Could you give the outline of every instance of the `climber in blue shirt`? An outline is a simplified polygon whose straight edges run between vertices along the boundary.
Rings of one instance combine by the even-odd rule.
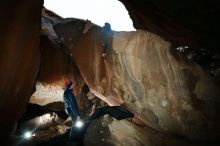
[[[67,81],[66,79],[65,84],[64,82],[66,88],[64,92],[64,104],[66,113],[70,116],[71,116],[72,120],[73,121],[77,119],[78,116],[79,118],[79,113],[78,111],[76,98],[74,94],[73,93],[72,87],[73,83],[72,81]]]
[[[101,34],[102,48],[102,57],[105,58],[106,58],[106,55],[107,51],[110,47],[111,42],[112,38],[112,31],[111,26],[107,21],[104,26],[103,25]]]
[[[80,136],[78,132],[76,130],[75,125],[76,121],[80,120],[79,112],[78,111],[76,98],[74,94],[73,93],[72,87],[73,83],[72,81],[65,80],[64,85],[65,83],[65,89],[63,97],[64,99],[64,105],[66,113],[71,117],[72,122],[72,126],[70,130],[69,137],[69,141],[70,143],[74,142],[78,139],[78,135]],[[83,142],[82,139],[81,142]]]
[[[74,82],[66,80],[64,83],[65,84],[64,101],[65,110],[67,113],[67,114],[71,116],[72,120],[72,128],[67,130],[67,135],[69,135],[69,141],[66,143],[69,145],[81,146],[84,145],[84,138],[87,131],[87,130],[93,121],[106,114],[108,114],[113,117],[117,119],[117,120],[121,120],[127,118],[133,118],[134,116],[134,114],[129,112],[128,110],[119,106],[107,106],[100,108],[99,108],[90,116],[84,121],[83,126],[77,126],[77,121],[80,121],[76,98],[72,91],[72,87],[73,83]]]

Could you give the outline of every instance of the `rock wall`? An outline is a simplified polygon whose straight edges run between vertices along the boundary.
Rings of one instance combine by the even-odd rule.
[[[209,1],[191,0],[180,1],[170,0],[166,1],[160,0],[138,0],[140,1],[132,0],[118,0],[123,3],[128,11],[131,18],[136,29],[141,29],[149,31],[159,35],[165,39],[171,42],[175,46],[182,46],[187,45],[194,49],[200,49],[200,47],[213,51],[219,54],[218,44],[220,37],[217,35],[220,31],[219,27],[219,23],[216,18],[219,18],[220,10],[218,6],[220,3],[218,0]]]
[[[78,69],[72,59],[71,54],[68,49],[66,49],[62,42],[62,38],[58,37],[53,27],[58,23],[63,23],[64,19],[51,11],[47,10],[48,9],[43,8],[41,21],[42,27],[40,39],[41,39],[40,44],[41,61],[38,75],[36,85],[36,90],[29,100],[30,103],[34,103],[42,106],[54,102],[63,101],[64,84],[64,80],[67,79],[73,80],[75,84],[74,93],[78,97],[84,84],[84,81]],[[78,37],[74,37],[71,41],[78,41]],[[83,24],[81,27],[83,28]],[[80,101],[80,97],[79,99],[78,101]]]
[[[1,136],[1,144],[0,145],[4,145],[4,142],[8,137],[14,128],[16,122],[20,117],[23,111],[25,106],[34,90],[34,86],[39,69],[40,59],[39,42],[39,38],[41,26],[40,24],[41,16],[41,11],[43,4],[43,0],[19,0],[21,1],[13,0],[9,0],[1,2],[0,9],[0,18],[1,16],[0,31],[1,35],[0,40],[0,81],[0,112],[1,118],[0,122]],[[6,145],[11,145],[7,143]]]
[[[120,33],[115,35],[113,41],[113,49],[106,64],[111,70],[110,86],[109,93],[106,98],[113,96],[120,97],[123,101],[126,104],[141,116],[146,123],[157,129],[184,136],[190,139],[198,139],[202,140],[212,138],[218,134],[219,128],[219,119],[217,115],[218,111],[219,97],[220,91],[214,79],[197,65],[182,58],[171,51],[170,44],[162,39],[158,36],[148,32],[142,31],[136,31],[138,32]]]
[[[56,28],[59,38],[55,35],[51,35],[50,30],[55,23],[59,23],[64,19],[44,10],[43,14],[47,13],[52,17],[57,18],[55,22],[50,23],[44,27],[50,27],[48,33],[52,36],[48,37],[41,36],[41,51],[39,48],[41,11],[43,2],[38,0],[31,1],[25,0],[18,1],[12,0],[0,4],[0,15],[2,19],[1,28],[0,49],[0,112],[1,118],[0,122],[1,136],[3,140],[0,145],[12,145],[4,141],[9,141],[8,138],[20,116],[29,98],[34,91],[34,86],[37,80],[41,83],[53,83],[55,82],[61,86],[63,78],[70,78],[75,80],[78,85],[77,90],[81,89],[84,82],[81,77],[81,74],[93,93],[111,105],[118,105],[122,104],[137,115],[144,124],[159,131],[193,140],[210,140],[219,138],[219,126],[218,108],[219,100],[219,87],[215,82],[214,78],[204,71],[198,66],[183,59],[171,51],[170,44],[159,37],[146,31],[128,32],[115,32],[112,42],[112,46],[108,53],[106,61],[101,58],[100,32],[101,28],[87,21],[66,19],[68,20]],[[164,3],[159,0],[157,1],[127,1],[121,0],[125,5],[129,12],[134,22],[135,27],[151,31],[158,34],[175,45],[192,45],[193,47],[204,46],[208,48],[216,49],[219,38],[216,32],[219,32],[217,20],[219,11],[217,1],[206,3],[198,1],[186,1],[183,5],[175,2],[174,6],[170,2]],[[184,7],[190,5],[186,15],[178,5]],[[46,23],[53,21],[48,17],[43,17]],[[62,41],[65,45],[63,52],[59,46]],[[191,19],[188,19],[192,12],[195,12]],[[40,71],[38,78],[36,80],[39,69]]]
[[[89,88],[94,94],[111,105],[118,105],[122,104],[137,115],[142,121],[146,125],[161,132],[168,133],[172,135],[178,135],[187,139],[196,140],[211,140],[219,137],[219,119],[218,115],[219,109],[218,107],[220,90],[214,78],[203,70],[197,65],[183,58],[172,51],[170,43],[164,40],[160,37],[154,34],[145,31],[127,32],[115,32],[112,41],[112,46],[107,55],[107,59],[101,58],[100,32],[102,28],[95,26],[91,27],[88,31],[80,37],[79,43],[76,47],[70,46],[71,42],[68,38],[71,38],[73,34],[69,33],[62,33],[67,31],[64,24],[62,29],[56,28],[57,35],[65,40],[69,40],[67,44],[64,40],[64,45],[69,48],[73,58]],[[70,22],[67,26],[70,27]]]

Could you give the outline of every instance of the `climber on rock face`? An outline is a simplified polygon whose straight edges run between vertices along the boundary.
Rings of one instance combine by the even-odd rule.
[[[107,50],[109,49],[110,45],[112,38],[111,40],[112,36],[112,31],[111,26],[107,21],[104,26],[103,25],[101,34],[102,52],[102,57],[105,58],[106,56]]]
[[[74,133],[75,135],[73,128],[74,130],[74,122],[80,119],[79,113],[78,111],[76,98],[74,94],[73,93],[72,86],[73,88],[73,82],[71,81],[66,80],[64,81],[65,87],[65,89],[63,97],[64,99],[64,105],[66,113],[71,117],[72,121],[72,127],[70,133],[70,140],[74,140]]]

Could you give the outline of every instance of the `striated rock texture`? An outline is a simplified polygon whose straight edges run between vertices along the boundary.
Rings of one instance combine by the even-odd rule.
[[[183,58],[172,51],[170,43],[158,36],[147,31],[125,32],[115,32],[113,36],[111,49],[108,52],[106,61],[101,56],[100,36],[101,28],[94,25],[85,33],[80,36],[79,43],[76,45],[70,38],[74,38],[76,34],[68,32],[69,28],[75,28],[79,31],[83,32],[83,29],[76,28],[76,24],[82,23],[82,20],[69,20],[55,26],[55,30],[60,38],[63,38],[64,46],[69,49],[73,59],[89,88],[94,94],[111,105],[120,105],[122,104],[137,115],[143,124],[160,132],[169,134],[174,136],[178,136],[195,141],[216,140],[219,136],[220,129],[219,124],[219,107],[218,109],[220,90],[214,78],[197,65]],[[90,22],[84,21],[85,25]],[[126,130],[123,134],[127,135]],[[119,139],[123,141],[124,139]]]
[[[23,111],[25,106],[34,90],[34,87],[39,69],[40,61],[39,38],[41,25],[40,24],[41,16],[41,12],[43,1],[41,0],[19,0],[21,1],[13,0],[9,0],[1,2],[0,9],[0,18],[1,16],[0,31],[1,35],[0,40],[0,81],[0,112],[1,118],[0,123],[1,135],[0,133],[1,138],[0,145],[5,145],[9,146],[9,143],[3,143],[9,139],[7,139],[10,134],[15,127],[15,124],[18,120]]]
[[[143,119],[147,123],[152,127],[189,138],[189,139],[198,140],[213,138],[218,135],[219,127],[219,119],[217,115],[218,111],[219,97],[220,92],[219,88],[212,77],[203,71],[200,67],[177,56],[171,52],[170,44],[162,39],[160,37],[145,31],[137,31],[139,32],[121,33],[114,36],[112,55],[110,54],[109,59],[106,64],[111,70],[111,77],[109,80],[109,85],[115,85],[109,88],[110,94],[107,94],[107,98],[113,96],[120,97],[130,108],[135,110]]]

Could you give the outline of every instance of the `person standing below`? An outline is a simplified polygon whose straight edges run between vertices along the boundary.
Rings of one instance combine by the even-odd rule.
[[[74,94],[73,93],[73,89],[72,91],[73,86],[73,82],[71,81],[65,80],[64,82],[65,86],[65,90],[63,95],[64,101],[64,105],[66,113],[71,117],[72,123],[72,127],[70,131],[70,135],[69,137],[71,141],[74,141],[75,134],[74,129],[75,129],[74,126],[74,122],[79,119],[80,119],[80,116],[78,110],[76,98]]]
[[[103,25],[101,34],[102,48],[102,57],[105,58],[106,58],[106,54],[108,49],[109,49],[112,38],[112,31],[111,26],[107,21],[104,26]]]

